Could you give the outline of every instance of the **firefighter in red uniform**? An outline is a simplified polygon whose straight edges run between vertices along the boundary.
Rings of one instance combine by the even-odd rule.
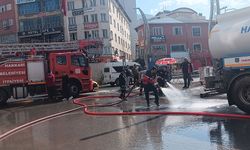
[[[144,91],[147,102],[147,107],[150,107],[149,96],[149,92],[152,91],[154,92],[155,100],[156,101],[154,101],[157,106],[159,106],[159,98],[157,89],[155,85],[157,81],[156,82],[156,77],[157,69],[158,68],[154,67],[152,69],[147,71],[143,78]]]

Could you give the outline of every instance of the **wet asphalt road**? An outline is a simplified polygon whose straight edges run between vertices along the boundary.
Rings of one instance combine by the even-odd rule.
[[[167,116],[163,115],[149,116],[110,116],[106,117],[96,116],[89,116],[85,114],[80,109],[76,111],[54,119],[49,120],[36,124],[14,134],[0,141],[0,150],[81,150],[83,149],[90,150],[163,150],[167,149],[174,150],[212,150],[216,149],[221,150],[250,150],[250,120],[242,119],[231,119],[191,116]],[[131,111],[198,111],[245,114],[234,107],[228,107],[225,95],[212,97],[207,99],[203,99],[197,98],[201,89],[199,86],[190,90],[180,91],[175,92],[164,89],[168,94],[168,98],[161,98],[160,102],[161,106],[157,109],[152,101],[150,110],[146,110],[144,98],[137,96],[129,98],[128,101],[112,107],[91,109],[91,111],[110,111],[114,112]],[[0,109],[0,133],[2,134],[16,127],[43,117],[78,107],[70,102],[66,101],[62,102],[45,102],[41,101],[31,102],[10,103],[8,107]],[[115,94],[117,88],[106,88],[97,93],[92,94],[106,95]],[[114,101],[119,99],[97,99],[93,100],[86,100],[86,103],[105,103]]]

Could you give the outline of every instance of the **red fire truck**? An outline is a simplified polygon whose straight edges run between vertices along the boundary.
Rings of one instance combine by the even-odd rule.
[[[80,92],[86,92],[93,91],[92,72],[89,66],[87,56],[81,51],[79,51],[80,47],[78,42],[67,42],[65,43],[54,43],[20,44],[4,45],[0,45],[0,52],[2,57],[0,60],[0,104],[5,104],[9,98],[21,99],[25,98],[30,95],[31,96],[43,94],[47,94],[47,87],[46,83],[48,72],[52,72],[55,76],[56,80],[56,87],[59,94],[63,86],[61,85],[62,74],[66,73],[69,77],[70,89],[69,87],[71,96],[75,97],[79,96]],[[89,46],[91,44],[101,44],[93,42],[86,44],[85,42],[85,46]],[[35,48],[37,55],[33,56]],[[27,54],[32,54],[32,56],[28,56]],[[83,43],[81,40],[81,44]]]

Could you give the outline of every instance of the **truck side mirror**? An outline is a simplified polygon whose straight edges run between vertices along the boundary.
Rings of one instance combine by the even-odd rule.
[[[89,74],[88,70],[83,70],[83,74],[86,75],[88,75]]]

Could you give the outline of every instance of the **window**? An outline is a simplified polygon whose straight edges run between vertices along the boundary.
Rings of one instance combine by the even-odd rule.
[[[197,51],[201,51],[202,49],[202,48],[201,44],[193,44],[193,50]]]
[[[83,3],[83,8],[88,8],[88,4],[87,1],[84,0]]]
[[[66,65],[67,64],[66,57],[65,55],[61,55],[63,56],[58,56],[56,57],[56,61],[58,65]]]
[[[113,31],[110,32],[111,40],[113,40]]]
[[[0,43],[5,44],[9,43],[13,43],[17,42],[16,39],[16,35],[14,34],[15,35],[12,34],[10,35],[4,35],[0,36]]]
[[[18,11],[19,11],[19,15],[23,16],[24,15],[32,14],[36,14],[40,12],[41,10],[41,6],[40,2],[35,2],[31,3],[27,3],[20,5]],[[1,7],[0,5],[0,13],[3,9],[2,7],[1,9],[2,5]]]
[[[114,5],[113,6],[113,12],[115,15],[115,9],[116,9]]]
[[[77,33],[70,33],[70,41],[74,41],[77,40]]]
[[[174,52],[186,52],[185,45],[181,44],[177,44],[179,45],[171,45],[171,51]]]
[[[68,9],[69,11],[74,10],[75,6],[74,8],[74,1],[70,1],[69,3],[68,1]]]
[[[106,73],[110,72],[110,68],[104,68],[104,72]]]
[[[61,16],[57,15],[59,16],[55,15],[57,16],[48,16],[44,17],[44,27],[42,27],[46,29],[49,28],[62,27],[62,22],[61,18],[62,20]],[[39,20],[38,20],[37,24],[39,25],[43,24],[41,22],[43,21]],[[74,22],[74,19],[73,19],[73,23],[77,24]]]
[[[110,14],[110,20],[109,18],[110,21],[111,26],[112,24],[112,16]]]
[[[101,13],[101,22],[107,22],[106,14],[105,13]]]
[[[153,27],[152,33],[153,31],[152,35],[163,35],[163,28],[161,27]]]
[[[153,45],[152,48],[152,50],[157,51],[165,51],[165,45]]]
[[[91,21],[94,22],[98,22],[98,18],[97,14],[92,14],[91,17]]]
[[[192,27],[192,35],[195,36],[201,36],[201,27]]]
[[[105,5],[105,0],[100,0],[100,5]]]
[[[115,33],[115,42],[117,42],[117,35]]]
[[[13,19],[5,19],[7,20],[2,20],[4,21],[0,22],[0,28],[6,28],[12,26],[14,22],[13,23]]]
[[[20,32],[26,31],[37,30],[41,29],[42,27],[41,22],[41,18],[33,18],[35,19],[30,19],[20,20],[19,25],[20,23],[20,29],[19,27]],[[51,17],[45,17],[44,20],[44,28],[48,28],[46,27],[54,25],[52,26],[54,26],[55,21],[59,21],[56,19],[61,19],[59,18],[55,18],[55,20],[53,21],[50,20]],[[53,15],[52,17],[54,17]]]
[[[177,36],[178,35],[182,35],[182,27],[173,27],[173,35]]]
[[[96,5],[96,0],[90,0],[90,7],[95,7]]]
[[[89,31],[85,31],[84,33],[85,39],[90,39],[91,37],[91,35]]]
[[[99,31],[98,30],[94,30],[93,29],[92,34],[93,39],[95,39],[99,38]]]
[[[1,7],[0,5],[0,13],[7,11],[7,6],[6,5],[2,5]]]
[[[108,33],[107,29],[104,29],[102,30],[103,34],[103,38],[108,38]]]
[[[76,25],[76,21],[75,17],[69,17],[69,26],[71,26]]]
[[[7,11],[13,10],[12,9],[12,5],[11,4],[7,4],[6,7]]]
[[[114,28],[116,28],[116,22],[117,21],[113,20],[114,24]]]
[[[119,27],[119,23],[117,23],[118,32],[120,30]]]
[[[44,3],[45,11],[48,12],[59,10],[60,8],[59,3],[60,5],[59,0],[44,0]]]
[[[84,15],[84,23],[88,23],[89,21],[89,16],[88,15]]]
[[[83,67],[87,66],[87,62],[84,56],[80,55],[74,55],[72,56],[71,57],[71,64],[75,66]]]

